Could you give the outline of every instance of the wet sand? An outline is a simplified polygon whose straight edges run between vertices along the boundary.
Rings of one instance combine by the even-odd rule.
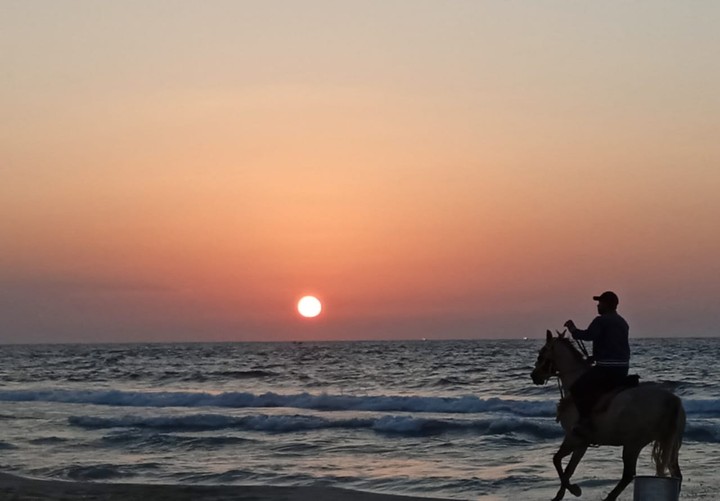
[[[207,486],[136,484],[77,482],[28,478],[0,473],[0,499],[4,501],[22,500],[101,501],[136,501],[141,500],[164,501],[229,501],[233,500],[254,501],[400,501],[422,500],[428,501],[429,498],[423,498],[378,494],[327,487],[281,487],[259,486]]]
[[[223,486],[177,485],[81,482],[27,478],[0,472],[0,501],[146,501],[367,501],[444,501],[439,498],[420,497],[380,494],[329,487],[287,487],[227,485]],[[719,499],[713,487],[701,483],[684,486],[679,499],[691,499],[695,501],[711,501]],[[548,499],[555,493],[555,488],[546,488],[533,493],[523,493],[523,499],[537,501]],[[609,492],[610,486],[590,488],[583,495],[592,497]],[[506,501],[507,496],[479,495],[476,501]],[[633,499],[633,483],[620,496],[619,501],[629,501]]]

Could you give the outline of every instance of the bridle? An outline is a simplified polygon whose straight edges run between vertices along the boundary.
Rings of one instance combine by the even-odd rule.
[[[551,378],[555,377],[557,382],[559,392],[561,399],[565,398],[565,393],[563,389],[559,371],[553,360],[550,357],[544,356],[542,363],[538,368],[542,370],[547,376],[543,384],[546,384]],[[575,339],[575,341],[586,360],[590,357],[585,346],[581,340]],[[566,331],[561,332],[556,331],[559,337],[554,339],[552,343],[555,343],[557,339],[563,339]]]
[[[553,377],[557,377],[559,374],[557,367],[554,362],[550,357],[543,357],[542,364],[538,368],[542,370],[543,373],[547,375],[543,384],[546,384],[549,379]]]
[[[547,375],[543,384],[547,384],[547,383],[551,378],[555,377],[556,379],[561,399],[565,398],[564,397],[564,392],[559,375],[559,371],[557,367],[553,361],[550,357],[544,357],[542,364],[538,367]]]

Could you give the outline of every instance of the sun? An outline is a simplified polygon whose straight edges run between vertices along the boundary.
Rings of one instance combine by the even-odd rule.
[[[298,311],[303,317],[310,318],[318,316],[322,310],[322,305],[320,301],[316,297],[312,296],[304,296],[298,301],[297,306]]]

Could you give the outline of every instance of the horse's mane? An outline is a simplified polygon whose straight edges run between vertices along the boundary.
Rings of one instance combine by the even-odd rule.
[[[561,337],[557,337],[557,341],[561,342],[567,346],[569,350],[575,358],[577,360],[584,363],[587,363],[585,357],[573,342],[571,338]]]
[[[555,339],[566,346],[571,354],[578,363],[585,365],[588,363],[585,357],[578,348],[571,338],[559,337]],[[565,412],[570,405],[574,405],[574,398],[569,394],[563,395],[557,405],[556,417],[556,421],[559,422],[561,413]]]

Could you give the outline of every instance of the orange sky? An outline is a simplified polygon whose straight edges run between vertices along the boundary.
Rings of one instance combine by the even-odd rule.
[[[184,2],[62,3],[9,1],[0,5],[0,109],[0,316],[5,326],[1,341],[93,341],[375,339],[539,336],[570,318],[585,324],[595,313],[591,295],[615,289],[636,336],[717,335],[719,315],[720,117],[719,6],[712,2],[642,2],[615,6],[547,3],[397,1],[393,2]],[[321,318],[299,320],[293,304],[305,293],[315,293],[326,305]]]

